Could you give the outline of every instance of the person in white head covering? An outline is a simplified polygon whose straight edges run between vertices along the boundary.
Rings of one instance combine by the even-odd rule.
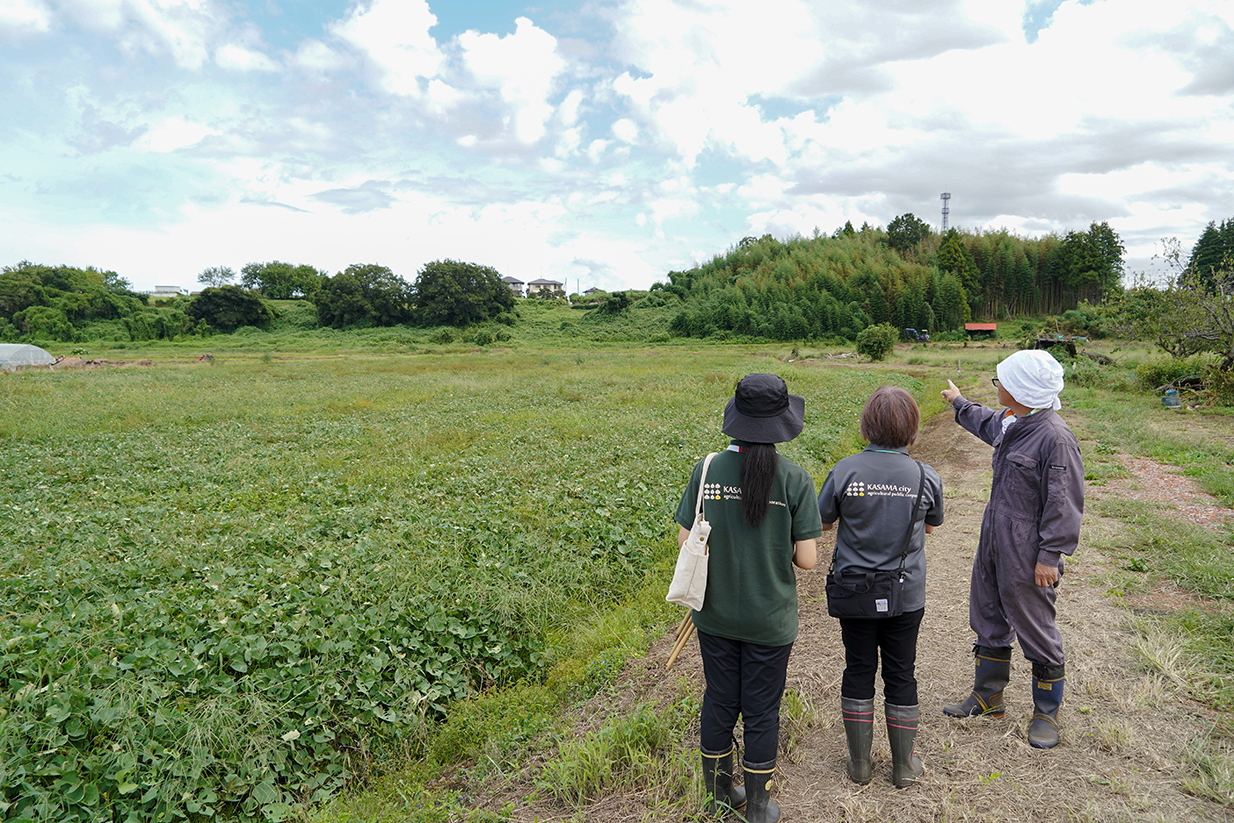
[[[957,423],[994,447],[992,487],[983,520],[970,586],[970,625],[975,633],[976,676],[971,694],[961,703],[943,706],[944,714],[957,717],[980,715],[1001,717],[1004,713],[1003,691],[1010,681],[1011,645],[1017,639],[1026,658],[1032,663],[1033,718],[1027,735],[1031,746],[1049,749],[1059,744],[1058,719],[1065,674],[1062,639],[1056,624],[1056,589],[1062,577],[1065,557],[1077,547],[1083,507],[1083,466],[1076,437],[1057,413],[1064,384],[1063,368],[1047,351],[1028,350],[1015,353],[998,365],[994,381],[1002,412],[967,400],[950,380],[941,395],[953,406]]]

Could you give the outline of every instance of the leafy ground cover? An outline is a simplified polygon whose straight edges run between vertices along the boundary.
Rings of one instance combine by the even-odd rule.
[[[1210,411],[1167,411],[1152,393],[1132,391],[1135,363],[1116,363],[1090,384],[1075,380],[1064,393],[1064,414],[1082,440],[1088,484],[1083,543],[1069,567],[1061,611],[1069,658],[1068,696],[1064,703],[1063,745],[1045,755],[1024,740],[1030,703],[1027,664],[1015,662],[1006,718],[962,723],[941,716],[939,709],[972,681],[966,593],[973,549],[987,496],[989,448],[955,426],[945,411],[927,424],[916,454],[946,474],[948,521],[930,541],[930,590],[918,660],[924,727],[917,747],[928,767],[922,784],[907,792],[894,789],[886,778],[888,752],[879,739],[879,779],[858,788],[844,774],[844,738],[837,711],[843,654],[834,621],[825,617],[819,570],[799,576],[803,631],[794,649],[785,708],[777,792],[786,814],[805,821],[958,820],[1225,820],[1234,806],[1234,748],[1231,744],[1231,580],[1234,576],[1231,532],[1216,516],[1204,527],[1190,522],[1191,484],[1169,480],[1190,461],[1207,467],[1194,477],[1217,493],[1234,466],[1228,416]],[[485,773],[465,766],[449,782],[466,801],[437,820],[704,820],[692,705],[703,689],[697,655],[685,655],[672,672],[664,672],[673,625],[665,618],[656,644],[595,697],[570,709],[561,725],[540,736],[521,759]],[[975,399],[992,402],[989,374],[1011,347],[902,347],[892,363],[859,366],[884,373],[910,371],[931,391],[951,376]],[[390,809],[387,815],[337,814],[326,820],[429,820],[391,794],[363,810]],[[1146,451],[1175,462],[1156,464],[1161,497],[1126,467],[1155,461]]]
[[[285,819],[304,803],[322,802],[393,763],[419,758],[444,738],[433,730],[459,700],[497,684],[536,683],[550,671],[583,624],[635,601],[673,555],[671,518],[681,479],[702,450],[723,446],[719,414],[737,379],[750,371],[783,371],[816,423],[784,453],[814,471],[852,449],[857,410],[881,381],[922,389],[913,377],[792,367],[742,350],[667,350],[541,354],[463,354],[315,360],[236,359],[172,368],[7,376],[0,380],[1,540],[8,550],[0,563],[0,802],[11,819]],[[604,680],[607,665],[600,655],[575,665],[567,680],[582,690]],[[634,621],[651,628],[665,612],[639,605]]]

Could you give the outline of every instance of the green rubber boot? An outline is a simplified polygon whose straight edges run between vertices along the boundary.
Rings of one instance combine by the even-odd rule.
[[[886,703],[885,710],[889,742],[892,755],[892,782],[898,789],[912,786],[924,771],[924,765],[914,752],[920,714],[919,705],[902,706]]]
[[[848,755],[847,770],[850,779],[859,784],[866,784],[870,782],[872,775],[871,750],[872,746],[874,703],[874,699],[858,700],[842,697],[842,717],[847,740]]]

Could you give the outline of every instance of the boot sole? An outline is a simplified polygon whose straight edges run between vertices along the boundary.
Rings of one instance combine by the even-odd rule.
[[[1001,718],[1005,716],[1005,711],[1001,710],[982,712],[964,713],[949,711],[945,707],[943,710],[944,715],[958,719],[962,719],[972,717],[978,717]]]

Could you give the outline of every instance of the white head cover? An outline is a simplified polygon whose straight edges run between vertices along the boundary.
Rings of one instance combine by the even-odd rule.
[[[1050,408],[1057,410],[1062,407],[1057,395],[1064,389],[1064,369],[1050,353],[1040,350],[1024,350],[1015,353],[998,364],[996,371],[999,382],[1016,401],[1032,409]]]

